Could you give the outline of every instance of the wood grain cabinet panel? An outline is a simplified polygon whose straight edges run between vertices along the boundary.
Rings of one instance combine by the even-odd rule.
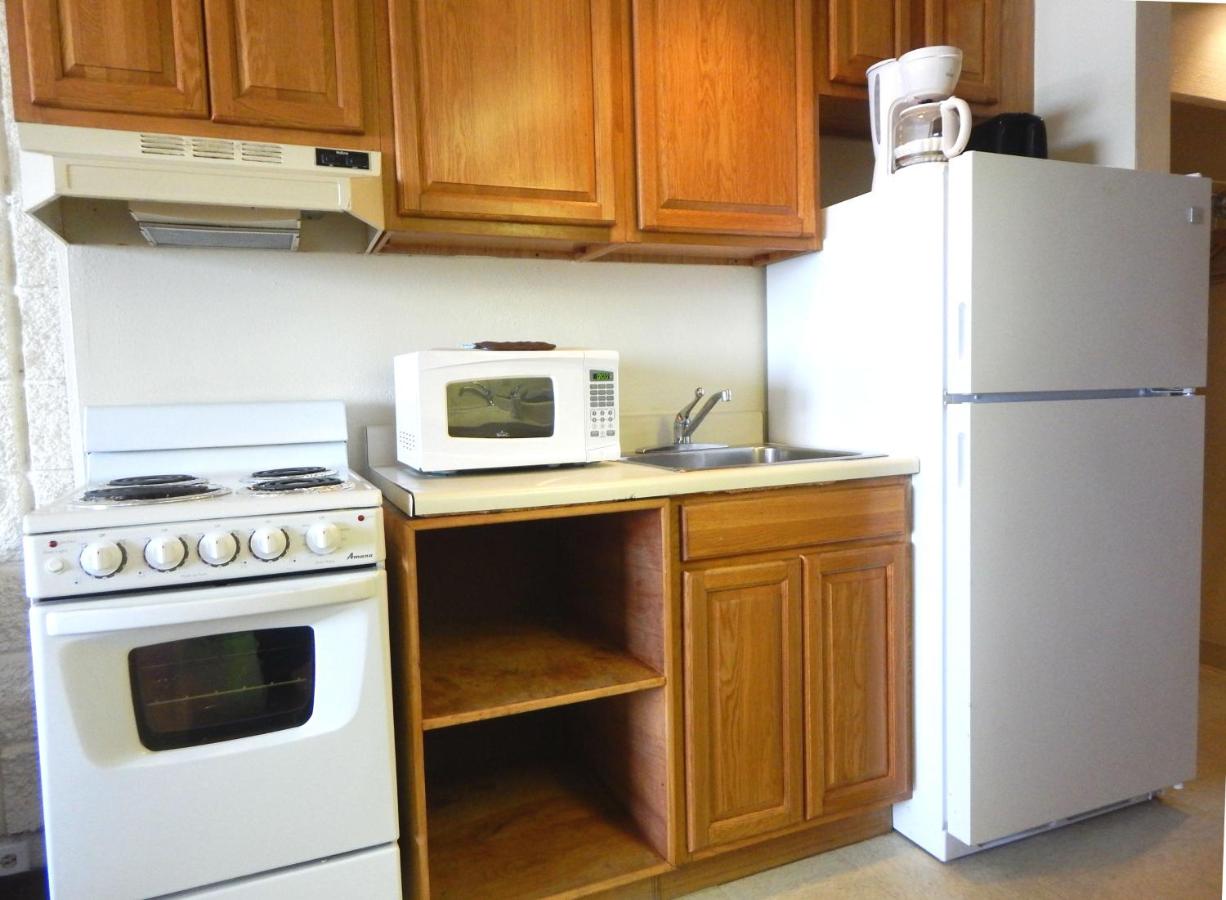
[[[909,702],[907,694],[908,630],[907,544],[895,544],[805,556],[806,818],[813,818],[902,797],[909,788]]]
[[[218,122],[361,134],[364,124],[361,0],[205,0],[208,41],[208,63],[213,119]]]
[[[779,829],[802,821],[801,560],[797,559],[685,572],[684,583],[688,843],[691,851]]]
[[[700,232],[797,237],[816,233],[815,176],[816,168],[812,46],[813,0],[633,0],[633,44],[639,226],[644,231]]]
[[[140,113],[202,118],[209,112],[204,69],[205,45],[200,0],[22,0],[30,102],[36,105],[83,110]]]
[[[497,219],[507,221],[607,224],[614,222],[614,6],[612,0],[556,0],[508,3],[503,0],[391,0],[391,36],[401,214]]]
[[[879,61],[896,57],[910,48],[910,0],[821,0],[825,3],[827,54],[826,76],[829,81],[849,85],[866,86],[866,69]]]
[[[963,67],[956,94],[972,103],[987,105],[997,103],[1001,98],[1002,77],[1001,54],[1002,22],[1001,0],[926,0],[925,32],[927,44],[949,44],[963,49]]]
[[[686,561],[776,550],[808,547],[833,542],[904,536],[908,527],[908,488],[901,483],[837,487],[815,490],[811,488],[783,489],[767,494],[684,502],[681,513],[682,555]]]

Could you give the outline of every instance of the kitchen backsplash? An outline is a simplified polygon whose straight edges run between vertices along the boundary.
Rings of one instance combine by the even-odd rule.
[[[702,438],[735,441],[761,439],[764,404],[764,284],[761,270],[748,267],[590,263],[494,258],[295,256],[267,252],[73,248],[69,253],[68,273],[76,386],[80,404],[199,402],[342,398],[347,404],[355,458],[364,426],[393,420],[392,357],[401,352],[483,339],[542,339],[566,346],[613,349],[621,353],[624,450],[667,438],[672,417],[700,384],[711,391],[731,387],[735,400],[704,424]]]

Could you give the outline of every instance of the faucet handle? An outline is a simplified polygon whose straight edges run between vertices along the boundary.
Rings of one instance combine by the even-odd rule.
[[[700,386],[695,389],[694,398],[678,412],[676,417],[679,421],[687,419],[694,408],[697,404],[705,395],[705,389]]]

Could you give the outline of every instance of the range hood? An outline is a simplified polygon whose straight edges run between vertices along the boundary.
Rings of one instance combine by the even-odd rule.
[[[23,209],[69,244],[208,246],[369,252],[384,229],[380,154],[376,152],[27,123],[17,124]]]

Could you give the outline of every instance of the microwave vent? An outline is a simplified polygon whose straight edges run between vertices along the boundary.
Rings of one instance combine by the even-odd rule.
[[[188,139],[179,136],[141,133],[139,137],[139,144],[141,155],[147,155],[169,157],[188,157]]]
[[[398,439],[399,449],[406,452],[412,452],[416,450],[417,446],[417,436],[404,430],[398,430]]]

